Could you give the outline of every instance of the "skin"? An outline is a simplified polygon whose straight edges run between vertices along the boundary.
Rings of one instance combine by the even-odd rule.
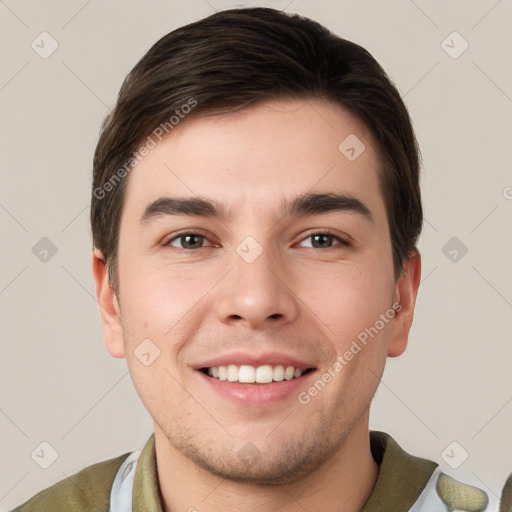
[[[165,510],[235,511],[360,510],[372,492],[379,470],[371,455],[368,434],[369,407],[381,377],[387,357],[399,356],[406,348],[420,277],[420,256],[416,249],[404,263],[404,274],[395,282],[388,222],[378,181],[379,161],[372,133],[345,109],[324,100],[293,100],[270,101],[235,113],[185,119],[131,171],[121,218],[119,246],[119,298],[109,285],[101,250],[94,249],[93,268],[106,348],[113,357],[126,357],[136,389],[154,421],[158,474]],[[316,370],[299,389],[307,391],[362,332],[395,304],[401,303],[401,310],[306,406],[298,402],[296,392],[274,404],[249,406],[233,402],[213,390],[192,366],[202,361],[239,348],[255,354],[267,351],[280,351],[312,364]],[[361,200],[371,212],[373,223],[352,210],[297,217],[283,217],[280,213],[281,200],[313,192],[344,192]],[[228,219],[162,215],[145,224],[139,221],[147,205],[161,196],[207,197],[223,204],[232,216]],[[337,148],[350,133],[364,142],[366,150],[352,163]],[[247,236],[252,236],[263,249],[259,257],[249,265],[235,250]],[[134,349],[148,337],[161,353],[148,367],[135,358]],[[237,454],[250,441],[258,455],[256,463],[242,463]],[[310,236],[330,228],[335,236],[320,248]],[[182,230],[206,236],[193,241],[193,249],[175,234]],[[336,235],[351,242],[350,246],[341,245]]]

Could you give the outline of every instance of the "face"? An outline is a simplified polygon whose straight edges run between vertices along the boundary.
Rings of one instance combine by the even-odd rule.
[[[184,457],[212,473],[231,480],[262,483],[288,482],[311,472],[340,451],[349,437],[368,428],[368,410],[388,355],[399,355],[405,348],[419,274],[419,255],[413,273],[407,272],[395,283],[387,215],[378,182],[379,162],[374,139],[362,123],[340,107],[321,100],[279,100],[218,116],[187,118],[139,163],[130,174],[121,218],[118,256],[119,303],[108,286],[99,251],[94,258],[98,297],[103,306],[103,327],[107,348],[115,357],[126,357],[137,392],[154,420],[156,440],[167,443],[169,451]]]

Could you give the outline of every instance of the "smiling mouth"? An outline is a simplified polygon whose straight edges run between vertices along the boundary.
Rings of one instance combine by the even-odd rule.
[[[264,365],[256,367],[248,365],[229,365],[223,366],[204,368],[199,370],[211,378],[234,383],[261,384],[267,384],[297,379],[314,370],[314,368],[301,368],[292,366],[276,365]]]

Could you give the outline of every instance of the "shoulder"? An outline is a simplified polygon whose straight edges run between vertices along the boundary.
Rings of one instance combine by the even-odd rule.
[[[500,512],[512,512],[512,472],[506,481],[502,490],[501,496],[500,507]]]
[[[441,473],[437,481],[436,488],[436,493],[449,510],[469,510],[477,512],[486,512],[489,502],[488,496],[486,492],[478,488],[468,485],[453,478],[443,473]]]
[[[16,508],[11,512],[62,512],[72,510],[76,512],[107,512],[110,507],[110,491],[117,472],[122,463],[130,454],[126,453],[118,457],[97,463],[92,465],[40,492],[23,504]]]
[[[436,462],[414,456],[405,451],[390,435],[383,432],[371,431],[370,436],[371,447],[373,456],[379,466],[379,473],[374,490],[367,503],[364,512],[369,512],[400,509],[412,512],[443,512],[455,510],[479,512],[490,512],[488,495],[484,490],[468,485],[455,479],[444,473]]]

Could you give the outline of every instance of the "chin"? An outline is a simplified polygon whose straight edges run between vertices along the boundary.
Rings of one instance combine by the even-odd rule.
[[[200,468],[211,474],[230,481],[250,485],[262,486],[283,485],[292,484],[315,472],[333,456],[341,447],[346,437],[346,432],[334,432],[332,428],[322,425],[310,430],[307,435],[295,433],[295,439],[284,435],[272,442],[265,441],[265,447],[261,449],[256,446],[258,442],[245,442],[240,449],[225,445],[225,451],[218,441],[213,441],[207,448],[204,443],[194,443],[194,438],[168,439],[175,448]]]

